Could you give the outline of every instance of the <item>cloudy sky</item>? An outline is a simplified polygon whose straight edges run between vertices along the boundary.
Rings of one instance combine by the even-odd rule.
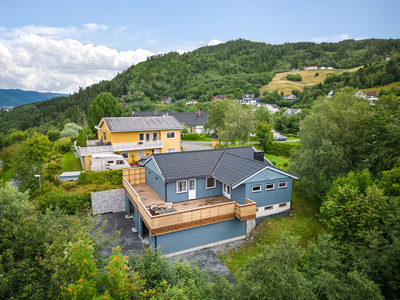
[[[273,1],[268,0],[228,1],[209,0],[197,1],[157,1],[116,0],[112,1],[72,0],[65,1],[49,0],[16,0],[10,1],[0,0],[0,88],[69,93],[77,91],[80,86],[85,87],[101,80],[111,79],[118,73],[154,54],[175,51],[181,52],[240,38],[274,44],[304,41],[325,42],[335,42],[345,39],[384,38],[400,38],[400,19],[398,15],[400,8],[400,0],[349,0],[323,1],[299,0]]]

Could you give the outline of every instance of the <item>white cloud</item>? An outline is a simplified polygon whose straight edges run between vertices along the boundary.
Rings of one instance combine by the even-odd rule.
[[[93,23],[87,23],[89,24],[84,24],[84,27],[89,31],[97,31],[101,29],[103,30],[107,30],[108,28],[107,26],[103,25],[101,25]]]
[[[57,39],[52,37],[63,35],[64,31],[70,29],[45,28],[34,27],[27,31],[26,27],[22,30],[13,30],[14,34],[18,31],[18,37],[11,39],[0,38],[0,88],[20,88],[26,90],[72,93],[78,90],[79,86],[85,87],[103,80],[108,80],[113,78],[120,72],[134,64],[144,61],[147,57],[156,54],[146,50],[140,49],[125,51],[118,51],[103,45],[83,44],[77,40],[69,38],[63,39]],[[106,29],[86,24],[85,27],[89,30]]]
[[[211,40],[208,44],[208,46],[214,46],[222,43],[225,43],[221,41],[216,39]]]
[[[333,35],[329,37],[317,37],[311,38],[311,41],[316,43],[329,42],[337,42],[342,41],[348,39],[350,39],[350,35],[346,34],[342,34],[338,35]]]

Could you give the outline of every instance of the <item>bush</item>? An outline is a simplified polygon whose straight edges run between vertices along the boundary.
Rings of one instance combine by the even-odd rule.
[[[120,170],[111,170],[100,172],[94,172],[90,171],[86,172],[82,172],[79,176],[77,181],[77,185],[84,185],[93,184],[95,185],[107,183],[114,185],[121,185],[122,183],[122,169],[118,169]]]
[[[302,76],[300,74],[292,75],[294,74],[290,74],[288,75],[287,76],[287,80],[294,81],[302,81]]]
[[[291,153],[295,150],[299,149],[300,147],[300,143],[298,142],[294,142],[280,143],[272,142],[274,143],[267,144],[264,150],[266,154],[272,154],[278,156],[290,157]]]
[[[316,74],[315,72],[315,77],[319,76],[319,75],[318,71]]]
[[[184,134],[182,138],[182,140],[200,140],[201,138],[201,136],[197,133],[186,133],[188,134]]]
[[[53,142],[57,141],[60,137],[60,131],[57,129],[52,129],[54,130],[49,130],[47,133],[47,135],[50,141]]]
[[[63,137],[67,137],[78,136],[79,132],[82,128],[82,127],[74,123],[67,123],[66,125],[65,123],[64,129],[61,131],[60,136]]]
[[[72,141],[71,143],[71,138],[67,137],[62,137],[64,138],[61,138],[55,142],[54,143],[54,149],[60,153],[64,154],[70,151],[71,149]]]

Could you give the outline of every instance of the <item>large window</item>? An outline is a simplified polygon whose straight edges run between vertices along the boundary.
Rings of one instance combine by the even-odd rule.
[[[287,181],[283,181],[279,182],[279,188],[286,188],[287,186]]]
[[[273,190],[274,188],[274,183],[267,183],[266,186],[266,190]]]
[[[175,137],[175,132],[167,132],[167,138],[170,139],[174,139]]]
[[[144,141],[144,133],[139,133],[139,141]]]
[[[206,178],[206,189],[208,189],[215,188],[216,186],[216,180],[213,178],[210,177]]]
[[[177,193],[180,193],[187,192],[187,181],[185,180],[181,180],[183,181],[177,181]]]
[[[252,186],[252,191],[253,193],[258,192],[262,191],[261,190],[261,185],[254,185],[256,186]]]

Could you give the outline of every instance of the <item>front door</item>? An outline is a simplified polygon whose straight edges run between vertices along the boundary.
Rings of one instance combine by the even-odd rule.
[[[196,179],[189,179],[189,200],[196,199]]]
[[[225,184],[224,182],[223,187],[223,195],[229,199],[230,199],[230,195],[231,191],[230,190],[230,186]]]

